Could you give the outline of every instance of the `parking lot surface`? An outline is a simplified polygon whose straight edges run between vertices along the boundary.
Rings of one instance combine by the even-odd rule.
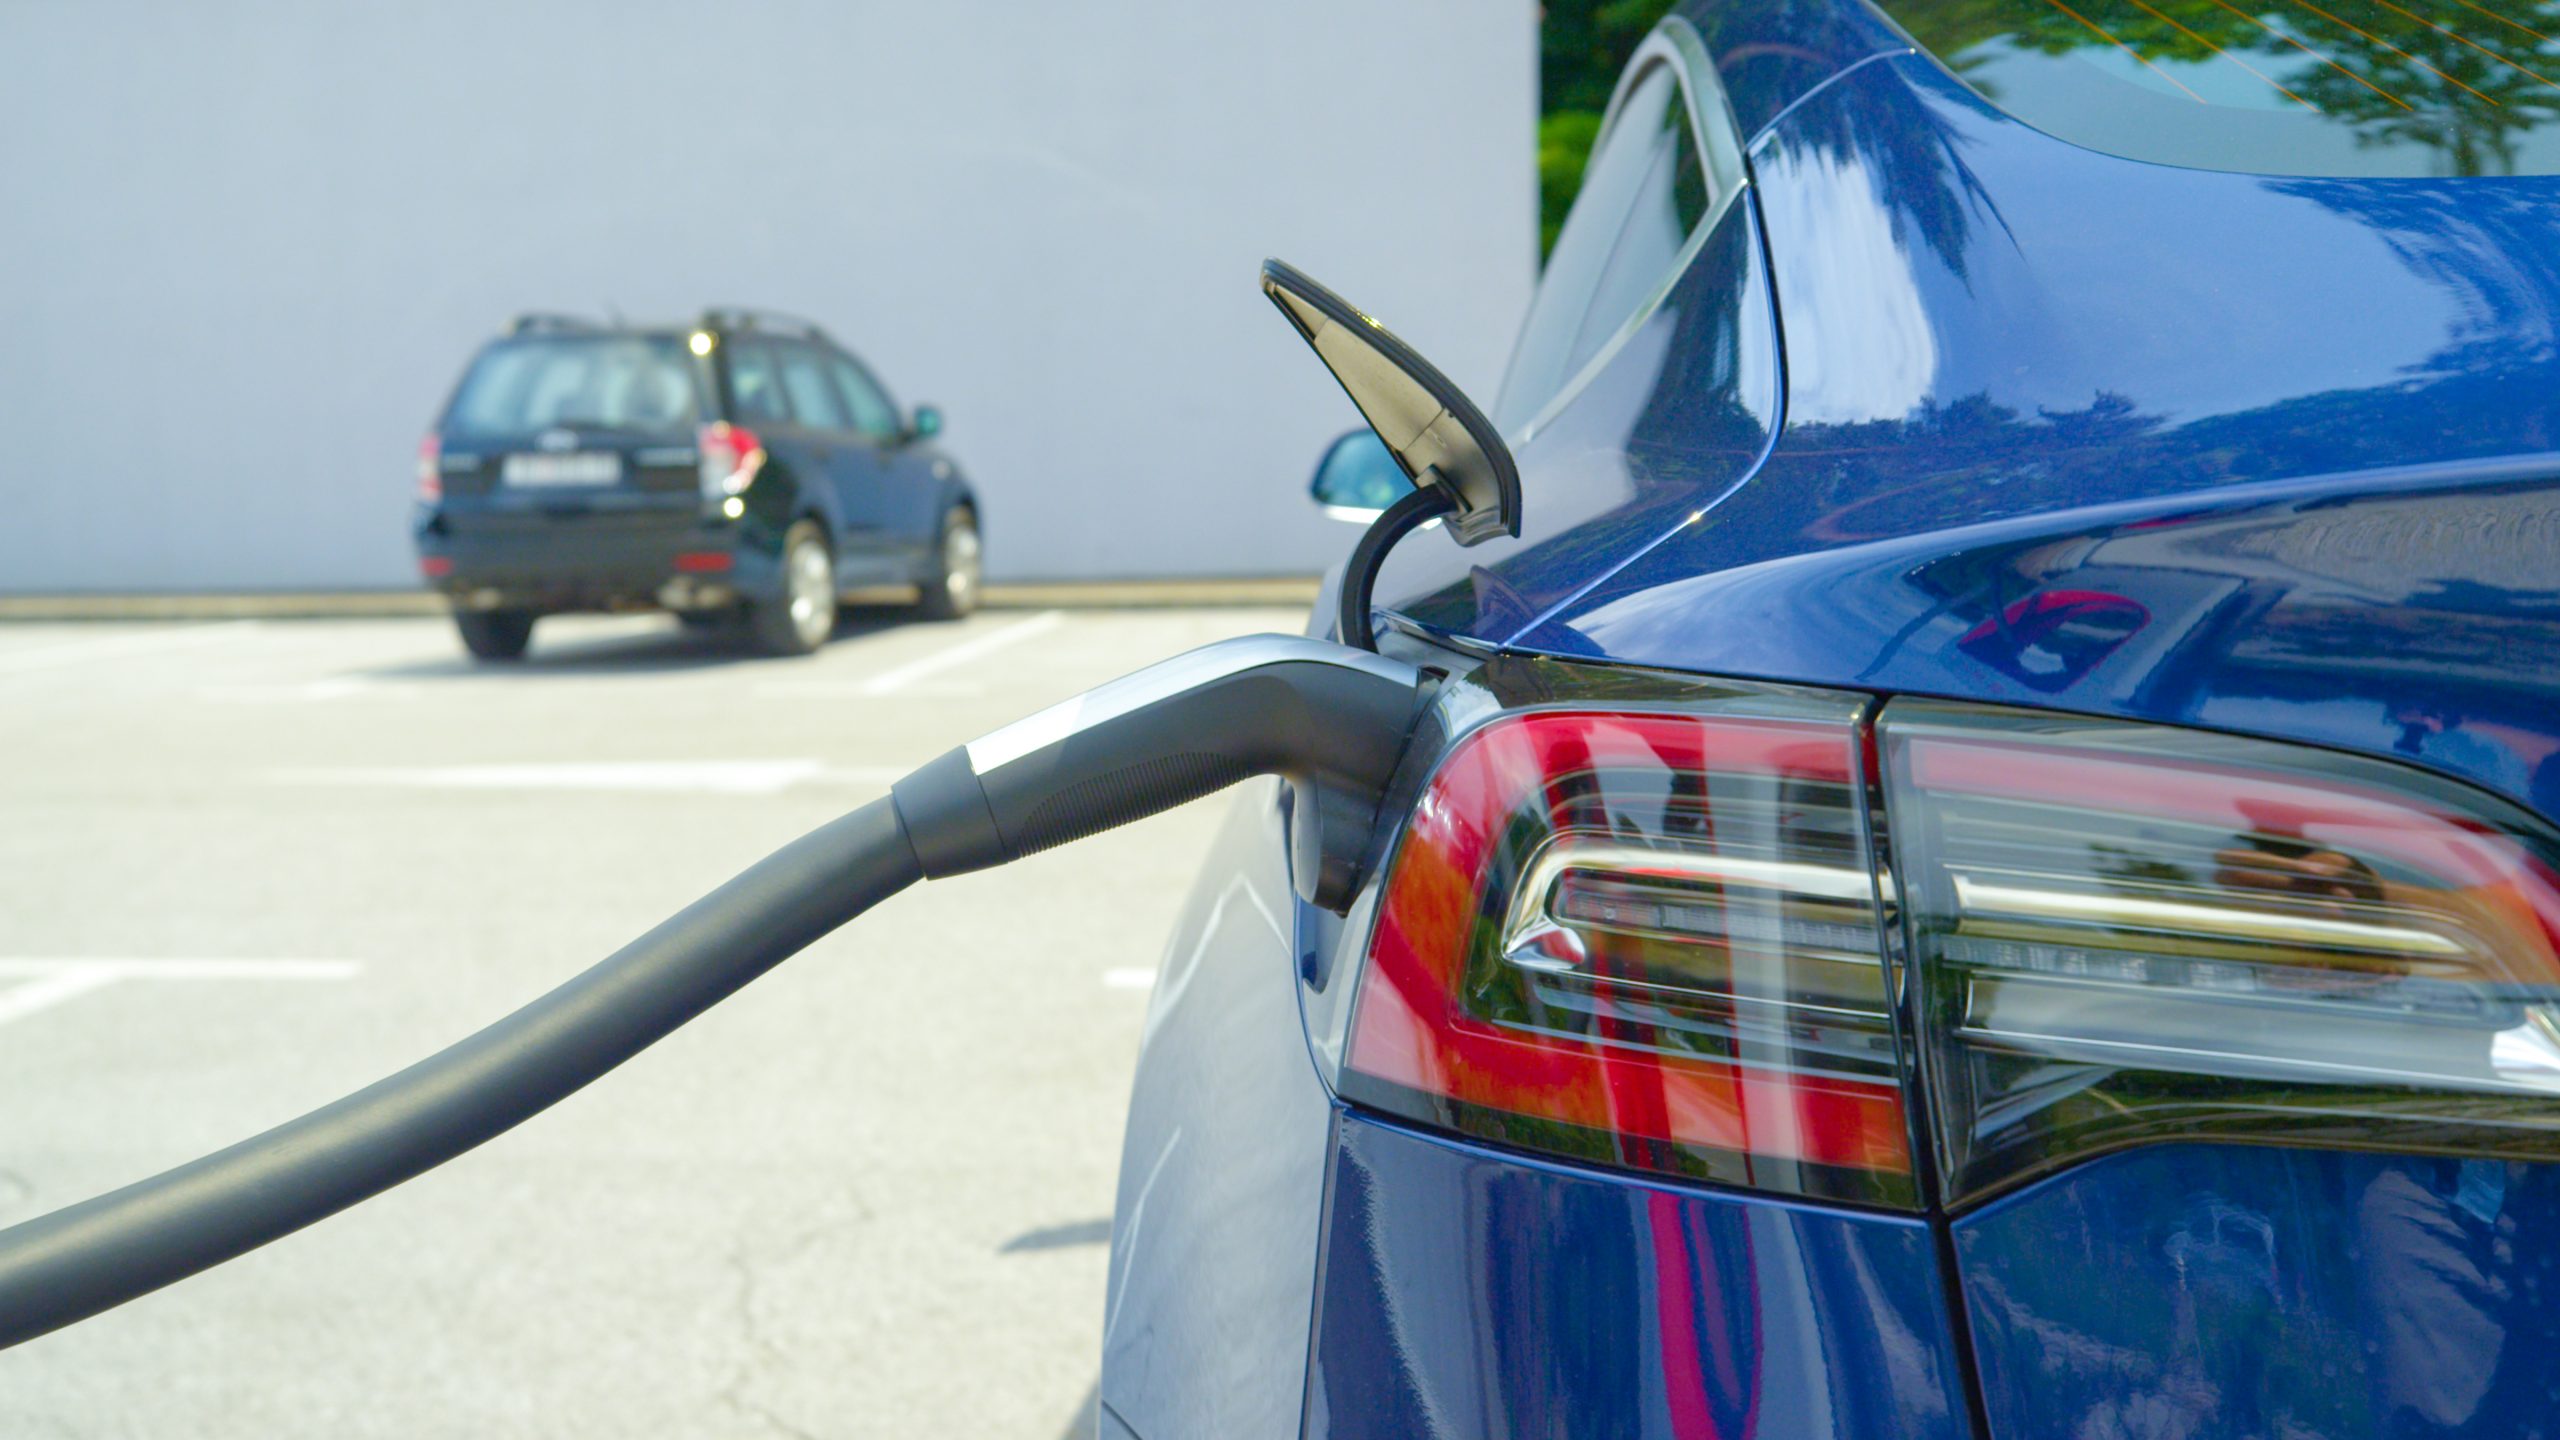
[[[1153,968],[1223,797],[995,872],[920,887],[832,936],[588,1091],[468,1157],[272,1248],[0,1357],[0,1436],[1058,1436],[1089,1422],[1122,1112]],[[812,660],[753,661],[656,619],[546,620],[522,667],[472,667],[438,620],[0,626],[0,1203],[7,1224],[154,1172],[331,1100],[457,1038],[575,973],[779,844],[880,793],[897,774],[982,731],[1151,660],[1230,634],[1300,628],[1293,610],[997,611],[945,627],[863,616]]]

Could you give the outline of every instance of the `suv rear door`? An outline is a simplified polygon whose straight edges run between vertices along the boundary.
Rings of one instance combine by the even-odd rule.
[[[605,524],[691,523],[700,505],[695,433],[704,409],[702,376],[679,336],[575,330],[512,336],[484,348],[456,390],[439,425],[445,522],[459,534],[527,531],[588,517]]]

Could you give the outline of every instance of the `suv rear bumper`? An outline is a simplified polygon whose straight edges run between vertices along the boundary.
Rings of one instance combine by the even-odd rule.
[[[621,519],[598,523],[602,516],[555,523],[440,516],[429,517],[415,535],[421,567],[429,586],[462,609],[524,608],[540,612],[652,609],[720,609],[737,602],[769,599],[782,593],[782,578],[777,549],[759,542],[755,527],[728,522]]]

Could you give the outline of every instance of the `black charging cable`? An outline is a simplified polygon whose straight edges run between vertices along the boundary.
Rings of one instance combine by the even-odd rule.
[[[1422,671],[1380,656],[1300,637],[1255,636],[1204,647],[1098,688],[950,752],[897,783],[892,793],[784,847],[576,978],[449,1048],[342,1100],[176,1169],[0,1231],[0,1348],[38,1337],[245,1253],[408,1180],[503,1133],[595,1080],[827,933],[916,882],[999,864],[1159,812],[1254,775],[1279,774],[1301,790],[1295,812],[1358,818],[1317,842],[1333,853],[1316,869],[1338,887],[1397,766],[1425,695]]]

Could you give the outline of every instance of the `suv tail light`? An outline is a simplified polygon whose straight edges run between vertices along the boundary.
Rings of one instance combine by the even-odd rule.
[[[701,492],[706,505],[716,507],[729,497],[740,495],[749,488],[767,457],[759,438],[750,430],[723,420],[702,426],[698,438]]]
[[[2560,1160],[2560,834],[2510,803],[2392,762],[2188,730],[1897,699],[1870,723],[1865,698],[1642,677],[1550,662],[1499,661],[1443,695],[1444,716],[1492,713],[1449,748],[1424,786],[1384,873],[1342,1045],[1338,1084],[1344,1099],[1473,1137],[1572,1159],[1835,1201],[1964,1207],[2072,1161],[2138,1144],[2201,1139]]]
[[[1864,829],[1859,733],[1852,708],[1818,718],[1567,709],[1502,716],[1466,735],[1432,777],[1391,865],[1357,996],[1341,1082],[1346,1097],[1473,1135],[1573,1157],[1806,1195],[1897,1205],[1917,1203],[1888,990],[1877,938],[1876,878]]]
[[[420,501],[431,504],[440,502],[443,492],[441,473],[441,439],[437,434],[428,434],[418,444],[415,477],[417,497]]]
[[[2386,762],[2219,735],[1896,702],[1879,725],[1928,1039],[1929,1099],[1951,1203],[2080,1157],[2145,1141],[2216,1137],[2330,1146],[2541,1155],[2560,1153],[2560,878],[2546,827],[2503,802]]]

